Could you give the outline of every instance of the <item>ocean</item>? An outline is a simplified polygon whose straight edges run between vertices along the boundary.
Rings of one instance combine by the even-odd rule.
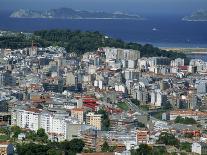
[[[17,19],[9,18],[7,13],[0,11],[0,30],[6,30],[17,31],[30,32],[38,30],[53,29],[69,29],[73,30],[94,31],[99,31],[103,33],[108,36],[127,41],[131,41],[140,43],[144,44],[149,43],[159,47],[207,47],[207,22],[192,22],[182,21],[181,19],[183,16],[174,15],[148,16],[146,20],[141,21],[135,20],[103,20],[89,19],[85,20],[83,19],[79,20],[49,19]]]

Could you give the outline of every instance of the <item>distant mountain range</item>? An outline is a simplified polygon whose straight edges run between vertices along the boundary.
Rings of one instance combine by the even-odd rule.
[[[184,17],[182,20],[187,21],[207,21],[207,10],[199,10],[195,12],[194,12],[189,16]]]
[[[59,9],[54,9],[43,11],[38,11],[26,9],[22,9],[12,12],[10,16],[12,18],[36,18],[55,19],[125,19],[138,20],[142,20],[145,19],[138,15],[132,15],[126,14],[119,12],[114,13],[100,12],[96,12],[84,11],[74,10],[70,8],[61,8]]]

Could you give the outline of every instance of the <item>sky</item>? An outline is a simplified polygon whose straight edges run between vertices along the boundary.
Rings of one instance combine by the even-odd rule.
[[[58,8],[65,7],[81,10],[96,11],[104,11],[109,12],[120,11],[132,13],[149,14],[188,14],[199,9],[206,9],[207,11],[207,0],[0,0],[0,10],[14,10],[22,8],[27,9],[41,10]]]

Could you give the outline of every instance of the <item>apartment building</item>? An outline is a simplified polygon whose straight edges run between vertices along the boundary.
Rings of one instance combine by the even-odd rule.
[[[75,109],[71,109],[71,117],[77,118],[82,124],[84,120],[83,119],[84,109],[80,108],[73,108]]]
[[[19,109],[17,109],[16,112],[16,125],[22,128],[26,128],[32,130],[37,131],[39,127],[39,116],[41,111],[38,109],[34,108],[30,108],[25,110]]]
[[[136,138],[137,144],[145,144],[149,143],[149,131],[145,129],[139,129],[138,131],[137,129]]]
[[[96,127],[98,130],[101,130],[101,119],[102,115],[100,114],[96,114],[92,112],[88,112],[90,113],[86,114],[86,124]]]

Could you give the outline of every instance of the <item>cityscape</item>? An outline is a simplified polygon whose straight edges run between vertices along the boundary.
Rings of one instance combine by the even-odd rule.
[[[190,155],[207,155],[207,60],[202,58],[206,56],[207,48],[157,47],[148,43],[144,44],[115,38],[100,32],[79,30],[61,29],[53,29],[49,30],[41,30],[30,32],[21,32],[9,30],[0,30],[0,155],[7,155]],[[127,14],[87,12],[87,16],[84,16],[84,11],[72,10],[73,15],[67,14],[68,21],[74,19],[80,21],[79,12],[84,20],[89,20],[91,13],[95,19],[98,15],[98,20],[135,20],[130,18],[140,17]],[[32,18],[51,18],[52,10],[44,12],[21,10],[21,12],[15,12],[15,17],[29,19],[32,11]],[[183,22],[195,22],[199,15],[198,22],[206,22],[205,16],[200,17],[199,13],[195,13],[188,19],[184,18]],[[65,18],[60,8],[52,18]],[[157,27],[150,31],[160,31]],[[105,19],[105,14],[111,19]],[[201,11],[203,16],[206,11]]]

